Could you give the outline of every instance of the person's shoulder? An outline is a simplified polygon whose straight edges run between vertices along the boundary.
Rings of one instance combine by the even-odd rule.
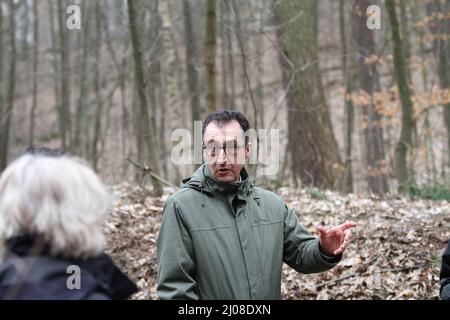
[[[178,204],[182,203],[187,200],[190,200],[198,194],[199,194],[199,191],[189,188],[180,188],[171,195],[170,195],[166,201],[166,205],[175,203]]]
[[[264,188],[255,186],[254,189],[255,193],[265,202],[267,201],[268,202],[279,205],[284,207],[285,206],[285,202],[279,195],[274,192]]]

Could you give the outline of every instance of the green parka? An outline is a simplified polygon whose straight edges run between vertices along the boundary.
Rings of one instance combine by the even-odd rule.
[[[173,194],[166,202],[157,247],[158,266],[157,285],[157,294],[162,299],[280,299],[282,266],[283,261],[299,272],[304,273],[322,272],[331,268],[339,262],[341,257],[328,258],[320,252],[318,239],[312,236],[299,222],[294,212],[288,208],[279,196],[267,190],[255,187],[249,180],[244,168],[241,173],[241,182],[222,184],[215,181],[208,166],[202,165],[190,179],[183,180],[182,188]]]

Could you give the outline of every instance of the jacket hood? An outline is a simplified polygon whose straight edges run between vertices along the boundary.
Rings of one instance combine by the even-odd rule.
[[[190,178],[182,180],[181,188],[188,188],[196,190],[202,193],[202,201],[201,205],[204,206],[205,199],[203,193],[207,193],[211,195],[220,194],[236,194],[244,198],[250,193],[252,193],[254,199],[259,203],[260,198],[255,192],[254,184],[250,182],[250,178],[245,168],[242,169],[240,174],[241,178],[240,182],[225,183],[219,182],[215,180],[211,171],[208,165],[204,164],[198,168]]]

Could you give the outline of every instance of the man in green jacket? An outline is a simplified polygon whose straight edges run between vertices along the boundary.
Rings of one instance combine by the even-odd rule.
[[[188,179],[183,180],[182,188],[173,194],[166,202],[157,246],[158,256],[157,294],[162,299],[280,299],[282,266],[283,261],[300,273],[312,273],[325,271],[335,266],[341,259],[342,254],[351,239],[351,228],[357,225],[353,222],[348,222],[333,228],[318,227],[320,238],[315,238],[299,222],[294,212],[288,208],[281,198],[268,190],[256,187],[251,183],[244,167],[245,161],[249,159],[250,147],[245,133],[249,128],[249,123],[240,112],[224,110],[210,114],[205,120],[203,126],[203,146],[205,163]]]

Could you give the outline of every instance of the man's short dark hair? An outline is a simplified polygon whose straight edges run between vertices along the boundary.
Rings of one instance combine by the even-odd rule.
[[[224,109],[225,110],[220,110],[209,114],[204,121],[202,129],[202,136],[204,135],[206,128],[211,122],[215,122],[219,124],[226,124],[234,120],[236,120],[240,125],[245,134],[250,128],[249,122],[241,112]],[[245,136],[245,143],[247,144],[249,139],[248,136]]]

